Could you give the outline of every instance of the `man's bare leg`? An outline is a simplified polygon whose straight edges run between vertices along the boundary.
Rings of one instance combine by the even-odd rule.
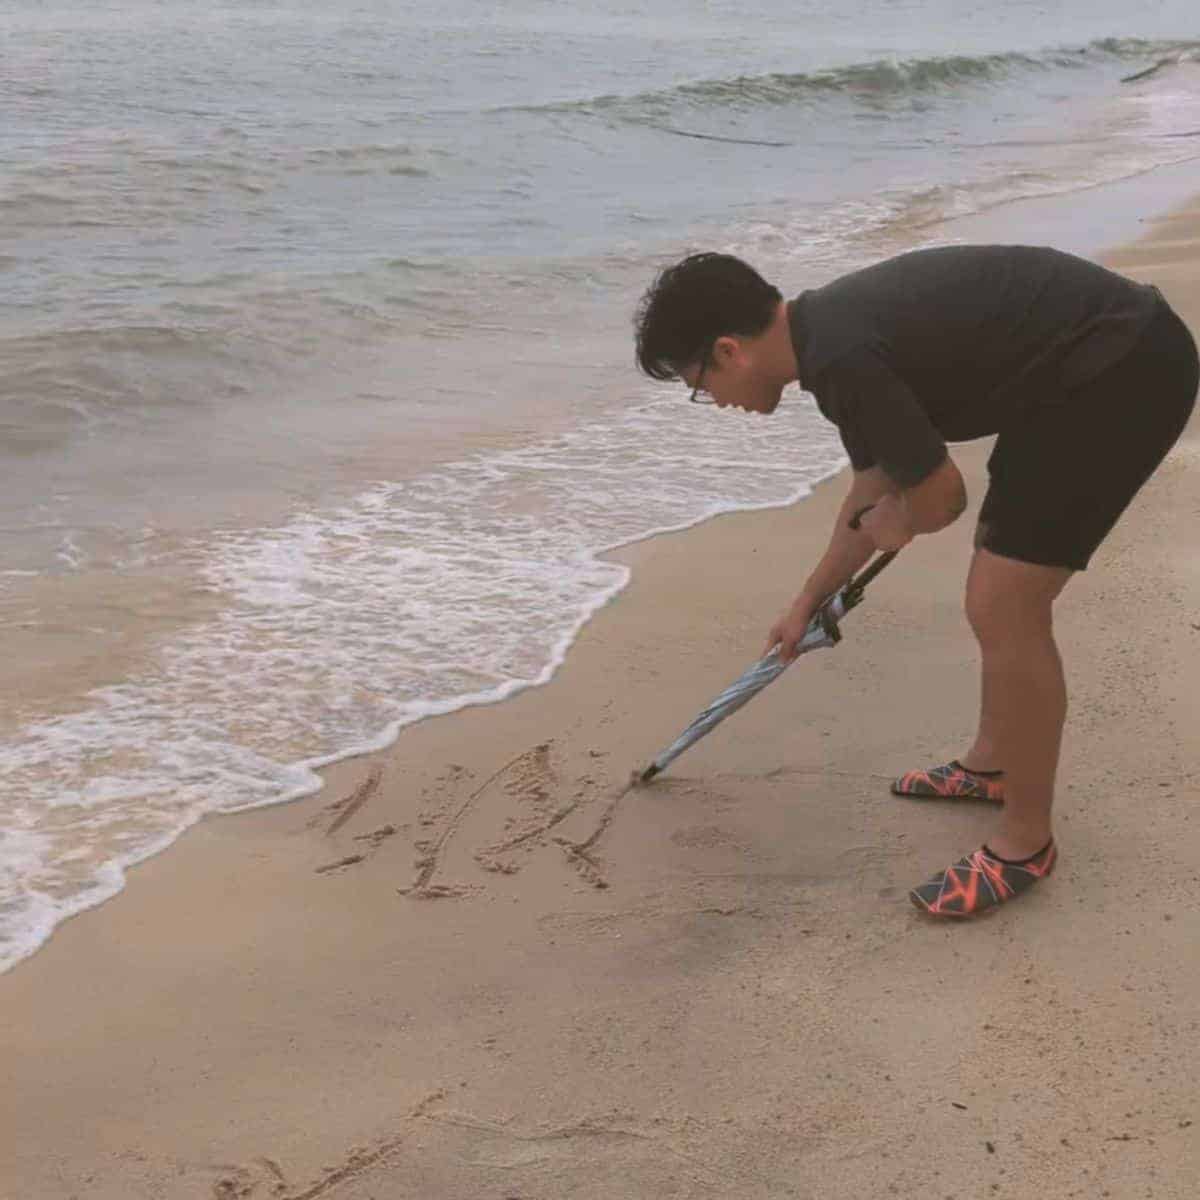
[[[1051,835],[1050,812],[1067,703],[1065,679],[1052,628],[1052,604],[1072,574],[1070,569],[1040,566],[1000,556],[978,547],[968,575],[966,598],[967,617],[980,645],[982,660],[982,690],[979,734],[964,763],[983,770],[1002,767],[1005,773],[1005,807],[999,832],[987,843],[994,853],[1005,859],[1022,859],[1044,848]]]
[[[997,704],[996,689],[987,659],[981,655],[980,715],[976,736],[969,750],[956,761],[970,770],[984,772],[1003,771],[1002,761],[996,747],[996,718]],[[972,573],[975,568],[972,560]]]

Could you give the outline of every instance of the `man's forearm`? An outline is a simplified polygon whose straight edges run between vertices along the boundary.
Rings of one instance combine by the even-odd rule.
[[[856,474],[851,490],[839,510],[827,550],[802,588],[801,596],[818,605],[849,581],[872,556],[874,545],[868,534],[850,529],[850,522],[856,512],[897,490],[882,473],[875,469]]]

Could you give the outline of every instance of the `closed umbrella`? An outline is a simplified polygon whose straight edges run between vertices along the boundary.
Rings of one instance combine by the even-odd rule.
[[[681,754],[778,677],[790,665],[782,660],[780,650],[777,646],[755,663],[708,705],[677,738],[636,777],[637,782],[649,782]],[[841,638],[839,623],[848,612],[860,603],[865,587],[895,558],[896,550],[880,554],[854,578],[828,599],[817,609],[803,638],[797,648],[797,654],[802,655],[814,650],[835,645]]]

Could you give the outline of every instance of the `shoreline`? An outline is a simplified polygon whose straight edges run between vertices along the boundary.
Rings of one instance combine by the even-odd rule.
[[[994,1013],[1000,1046],[1030,1069],[1065,1030],[1054,1010],[1083,976],[1112,1047],[1129,1012],[1108,989],[1107,962],[1087,970],[1080,951],[1107,943],[1075,915],[1081,895],[1100,902],[1105,934],[1138,925],[1174,964],[1170,997],[1187,981],[1186,922],[1110,908],[1086,864],[1136,852],[1164,866],[1195,845],[1190,829],[1171,847],[1147,846],[1115,806],[1087,831],[1083,784],[1103,785],[1098,738],[1120,742],[1121,764],[1157,761],[1148,751],[1172,737],[1180,779],[1187,778],[1183,722],[1128,712],[1117,737],[1109,691],[1120,682],[1149,713],[1173,687],[1186,705],[1187,622],[1155,644],[1134,634],[1115,671],[1103,662],[1104,637],[1126,635],[1096,601],[1158,613],[1200,593],[1196,566],[1155,539],[1157,510],[1169,502],[1182,518],[1196,482],[1195,421],[1178,451],[1065,598],[1067,663],[1085,657],[1084,714],[1069,726],[1059,815],[1070,842],[1062,886],[967,936],[916,925],[902,900],[908,877],[963,849],[980,813],[899,811],[878,796],[892,772],[969,734],[975,689],[957,611],[972,516],[909,549],[910,569],[881,579],[837,654],[816,656],[743,718],[699,745],[636,803],[615,790],[756,653],[763,630],[823,542],[841,494],[832,476],[792,505],[730,513],[604,555],[633,569],[625,588],[584,625],[552,680],[506,699],[407,727],[389,749],[332,765],[317,796],[205,820],[131,874],[123,893],[60,926],[45,946],[2,977],[5,1056],[15,1059],[8,1125],[22,1134],[13,1189],[38,1196],[243,1195],[328,1196],[493,1194],[482,1185],[529,1176],[532,1195],[662,1195],[665,1180],[686,1178],[694,1194],[782,1195],[783,1177],[818,1174],[824,1189],[895,1182],[914,1188],[985,1166],[1031,1180],[1049,1132],[1067,1128],[1040,1089],[1042,1130],[1027,1117],[1009,1158],[969,1158],[951,1133],[957,1113],[989,1104],[987,1076],[956,1057],[958,1100],[937,1099],[947,1143],[924,1164],[911,1078],[894,1085],[885,1123],[858,1086],[900,1060],[925,1085],[946,1050],[917,995],[895,986],[904,948],[925,957],[952,999],[950,1028],[973,1047],[998,1046],[969,1021],[979,985],[1009,956],[1026,973],[1007,981],[1036,1037]],[[1139,277],[1161,280],[1194,329],[1200,326],[1200,210],[1195,203],[1153,222],[1150,238],[1099,257]],[[1175,1127],[1129,1134],[1179,1147],[1177,1181],[1197,1154],[1181,1108]],[[1093,1104],[1092,1132],[1120,1109],[1167,1118],[1162,1096]],[[1185,786],[1158,788],[1153,823],[1186,822]],[[936,680],[941,691],[928,714],[906,709],[905,675]],[[1163,1168],[1161,1154],[1132,1147],[1112,1181]],[[564,851],[593,835],[606,811],[616,813],[592,864]],[[977,486],[986,448],[967,443],[953,453]],[[1019,1075],[1010,1084],[989,1118],[1014,1120]],[[884,1024],[901,1049],[848,1021],[846,1012]],[[571,1192],[544,1192],[551,1170],[574,1172]],[[1060,1055],[1051,1057],[1077,1097],[1081,1078]],[[875,1006],[887,994],[917,1032]],[[1160,1051],[1156,1074],[1184,1087]],[[1076,976],[1059,968],[1064,931]],[[1174,601],[1147,580],[1170,574]],[[779,1169],[743,1161],[736,1142]],[[816,1059],[837,1071],[804,1080]],[[1135,982],[1134,1016],[1151,984]],[[419,882],[427,900],[397,894]],[[737,1033],[722,1019],[736,1004]]]

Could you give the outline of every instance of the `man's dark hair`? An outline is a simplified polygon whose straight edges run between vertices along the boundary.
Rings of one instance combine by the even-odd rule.
[[[752,267],[734,256],[706,251],[689,256],[662,271],[644,295],[635,316],[637,362],[643,373],[660,380],[676,378],[682,368],[701,359],[719,337],[728,335],[755,336],[767,330],[782,297],[780,291],[761,277]]]

